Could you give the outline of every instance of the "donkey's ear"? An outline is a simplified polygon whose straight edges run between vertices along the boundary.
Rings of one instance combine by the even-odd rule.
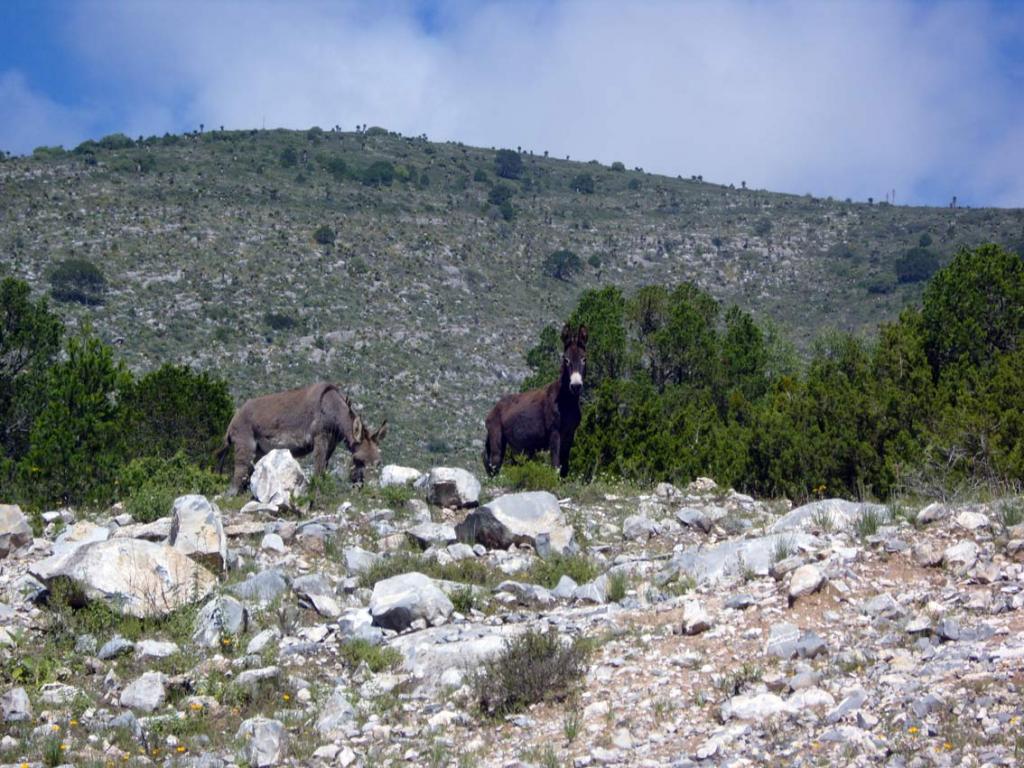
[[[352,438],[355,443],[362,442],[364,435],[364,427],[360,417],[355,415],[353,422],[352,429]]]
[[[374,441],[377,442],[381,441],[387,434],[387,420],[385,419],[377,430],[374,434]]]
[[[572,342],[573,338],[573,331],[570,325],[566,323],[563,328],[561,334],[561,338],[564,346],[568,346]]]
[[[577,342],[578,346],[585,348],[587,343],[588,335],[588,331],[585,325],[580,325],[577,334]]]

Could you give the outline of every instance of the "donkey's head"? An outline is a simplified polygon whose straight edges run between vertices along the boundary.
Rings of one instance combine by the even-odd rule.
[[[575,331],[567,323],[562,330],[562,339],[564,347],[562,362],[562,378],[568,380],[570,391],[577,396],[582,392],[584,375],[586,364],[586,346],[588,334],[586,326],[581,324]]]
[[[364,472],[367,467],[374,468],[380,465],[381,459],[379,444],[386,434],[387,430],[387,423],[386,419],[376,431],[372,431],[363,424],[359,416],[355,416],[353,420],[352,433],[352,466],[350,474],[350,479],[353,484],[362,484],[364,476]]]

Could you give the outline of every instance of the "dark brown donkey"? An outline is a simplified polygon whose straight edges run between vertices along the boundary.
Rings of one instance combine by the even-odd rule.
[[[247,485],[254,462],[273,449],[288,449],[296,458],[314,453],[314,469],[317,474],[323,473],[338,443],[343,441],[352,455],[351,482],[362,482],[365,467],[380,465],[380,453],[378,445],[387,432],[386,420],[374,433],[367,428],[352,408],[351,401],[332,384],[323,382],[304,387],[250,399],[237,410],[228,426],[223,445],[217,455],[219,472],[230,447],[234,445],[234,470],[229,493],[237,493]]]
[[[570,454],[575,432],[581,420],[580,402],[586,358],[587,328],[582,325],[574,332],[567,324],[561,333],[564,346],[560,378],[545,387],[503,397],[492,409],[486,419],[487,435],[484,456],[485,468],[490,476],[497,474],[503,462],[506,447],[530,455],[545,450],[550,451],[552,466],[559,470],[562,477],[568,475]]]

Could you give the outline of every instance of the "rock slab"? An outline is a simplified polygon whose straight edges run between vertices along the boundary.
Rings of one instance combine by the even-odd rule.
[[[503,495],[467,515],[464,521],[456,525],[456,533],[460,541],[470,544],[479,543],[490,549],[506,549],[513,544],[530,546],[540,553],[545,547],[558,554],[568,554],[574,551],[573,530],[567,523],[555,495],[545,491],[538,491]]]

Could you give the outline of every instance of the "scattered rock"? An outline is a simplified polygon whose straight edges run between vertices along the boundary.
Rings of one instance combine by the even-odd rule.
[[[821,588],[825,581],[824,577],[816,566],[812,564],[808,564],[799,567],[793,572],[788,591],[789,604],[792,605],[800,598],[815,593]]]
[[[144,673],[134,681],[125,687],[120,697],[120,703],[122,707],[126,707],[146,712],[152,712],[162,706],[166,698],[166,692],[165,687],[166,677],[163,673],[150,671]]]
[[[654,521],[643,515],[633,515],[625,518],[623,522],[622,531],[623,537],[628,540],[645,540],[660,533],[660,526]]]
[[[976,543],[970,540],[966,540],[947,548],[943,553],[942,561],[945,566],[955,570],[959,573],[963,573],[971,569],[977,561],[978,555],[978,547]]]
[[[425,549],[431,546],[444,547],[455,542],[457,538],[455,528],[451,524],[445,523],[423,522],[411,528],[406,530],[406,535],[413,540],[416,544]]]
[[[33,711],[30,700],[24,688],[17,687],[9,690],[0,697],[0,712],[3,722],[19,722],[31,720]]]
[[[702,633],[711,628],[712,624],[711,620],[704,609],[698,601],[694,600],[689,600],[685,603],[682,620],[682,629],[684,634],[689,635],[694,635]]]
[[[245,631],[248,624],[248,611],[237,599],[226,595],[221,595],[208,602],[200,611],[196,619],[196,628],[193,635],[193,640],[202,647],[215,648],[226,642],[232,642]]]
[[[380,487],[397,486],[406,486],[413,485],[423,477],[423,473],[414,468],[395,465],[386,465],[381,468],[380,481]]]
[[[264,768],[277,765],[285,759],[287,747],[287,733],[283,723],[277,720],[259,716],[242,721],[235,738],[244,743],[243,758],[252,768]]]

